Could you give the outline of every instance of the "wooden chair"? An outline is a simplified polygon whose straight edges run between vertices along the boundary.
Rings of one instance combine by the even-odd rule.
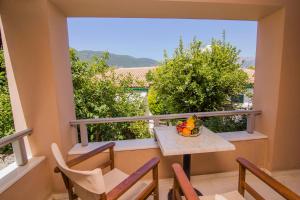
[[[231,200],[244,200],[243,195],[244,197],[245,190],[257,200],[264,200],[264,198],[253,188],[245,181],[246,175],[246,170],[250,171],[251,173],[273,189],[275,191],[279,194],[286,199],[291,200],[300,200],[300,196],[295,193],[285,186],[261,170],[253,164],[247,160],[243,158],[237,158],[237,162],[239,163],[239,174],[238,191],[234,191],[223,194],[221,194],[224,199]],[[174,173],[173,196],[172,194],[174,200],[182,200],[182,193],[186,200],[214,200],[216,195],[210,196],[200,196],[198,197],[180,165],[176,163],[172,165]]]
[[[129,176],[120,170],[114,167],[114,149],[115,144],[114,142],[110,142],[88,153],[75,158],[72,160],[65,162],[57,145],[54,142],[51,146],[52,151],[58,165],[55,169],[55,173],[61,173],[64,182],[69,196],[69,200],[79,199],[78,197],[82,200],[114,200],[118,199],[125,200],[143,200],[153,194],[153,200],[159,200],[158,185],[158,168],[159,158],[155,157],[150,160],[136,171]],[[109,149],[110,159],[96,169],[89,171],[81,171],[72,169],[70,168],[101,152],[105,151],[105,150]],[[153,179],[149,184],[143,183],[140,179],[152,170]],[[101,170],[109,166],[111,170],[107,173],[103,175]]]

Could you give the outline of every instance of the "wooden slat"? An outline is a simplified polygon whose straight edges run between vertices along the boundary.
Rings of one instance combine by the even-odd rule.
[[[182,200],[182,198],[180,194],[181,189],[180,189],[178,181],[174,176],[173,184],[173,188],[172,193],[173,199],[171,200]]]
[[[147,187],[134,199],[137,200],[143,200],[148,198],[156,187],[158,186],[156,184],[153,180],[151,183],[147,185]]]
[[[110,160],[111,162],[110,167],[111,165],[111,170],[114,169],[114,165],[115,161],[114,152],[113,146],[109,148]]]
[[[257,200],[266,200],[257,192],[249,185],[245,182],[243,187],[244,187],[246,191],[250,194]]]
[[[177,163],[176,163],[172,165],[173,171],[174,171],[175,177],[178,183],[180,188],[184,195],[187,200],[199,200],[198,196],[195,191],[193,187],[189,181],[181,166]]]
[[[178,190],[174,190],[172,191],[173,193],[173,198],[176,200],[183,200],[183,199],[180,194],[180,191]]]
[[[104,169],[109,166],[111,166],[112,161],[110,160],[106,162],[100,165],[99,164],[99,168]]]
[[[239,165],[239,174],[238,187],[238,191],[243,197],[244,195],[245,190],[244,187],[245,179],[246,171],[245,167],[241,165]]]
[[[108,123],[123,122],[128,122],[139,121],[144,120],[142,121],[151,120],[158,120],[175,119],[186,118],[195,115],[199,117],[207,117],[222,116],[243,115],[249,115],[251,114],[258,115],[262,113],[261,111],[253,110],[235,110],[233,111],[226,111],[206,112],[190,113],[172,114],[162,115],[142,116],[126,117],[106,118],[86,119],[74,120],[70,122],[71,125],[90,124]]]
[[[71,200],[76,199],[75,194],[73,192],[73,188],[72,190],[73,186],[71,180],[63,173],[61,173],[65,186],[68,192],[68,194],[69,200]]]
[[[154,182],[156,187],[154,188],[153,193],[153,200],[159,200],[159,186],[158,171],[158,165],[157,165],[153,168],[152,173],[153,182]]]
[[[159,162],[159,158],[158,157],[154,157],[156,158],[153,158],[144,165],[141,167],[127,178],[124,180],[114,188],[107,194],[107,200],[115,200],[117,199],[128,190],[137,182],[151,170],[156,166],[157,166]]]
[[[87,159],[93,156],[110,148],[112,148],[116,145],[115,144],[114,142],[110,142],[93,150],[85,154],[79,156],[69,161],[67,161],[67,165],[70,167],[71,167],[78,164]]]
[[[254,175],[257,177],[269,186],[279,194],[285,198],[289,200],[300,200],[300,196],[288,188],[278,181],[261,170],[252,163],[247,160],[243,158],[237,158],[237,162],[248,170]],[[246,185],[245,183],[244,187]]]

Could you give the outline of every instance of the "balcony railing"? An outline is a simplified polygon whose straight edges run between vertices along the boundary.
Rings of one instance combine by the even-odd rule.
[[[236,110],[232,111],[227,111],[205,112],[191,113],[171,114],[163,115],[141,116],[127,117],[105,118],[85,119],[75,120],[71,121],[70,124],[75,127],[79,126],[80,131],[81,145],[83,146],[87,146],[88,144],[88,138],[87,125],[91,124],[112,123],[123,122],[146,121],[153,120],[154,122],[154,126],[158,126],[160,124],[160,120],[165,120],[178,119],[187,118],[191,116],[195,115],[198,117],[208,117],[227,116],[242,115],[246,115],[247,117],[247,132],[249,133],[253,133],[255,126],[255,117],[256,115],[260,115],[263,111],[251,110]]]
[[[9,144],[12,144],[13,150],[14,152],[17,165],[20,166],[24,165],[27,163],[28,159],[26,151],[24,137],[30,135],[32,131],[32,129],[27,129],[20,131],[8,136],[4,137],[0,139],[0,148]]]

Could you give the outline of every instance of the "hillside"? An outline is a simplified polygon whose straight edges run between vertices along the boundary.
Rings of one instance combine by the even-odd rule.
[[[121,55],[110,53],[110,59],[108,60],[108,64],[112,66],[123,67],[137,67],[150,66],[154,66],[158,65],[158,61],[152,59],[146,58],[137,58],[132,56],[126,55]],[[101,56],[103,53],[103,51],[95,51],[87,50],[83,50],[81,51],[77,51],[76,50],[77,54],[81,60],[89,60],[94,56]]]
[[[107,63],[111,66],[122,67],[147,67],[156,66],[160,63],[159,62],[153,59],[147,58],[137,58],[132,56],[126,55],[122,55],[111,53],[110,54],[110,58]],[[94,56],[100,56],[104,53],[102,52],[104,51],[81,50],[83,51],[76,51],[76,52],[80,59],[85,61],[89,60]],[[243,60],[242,68],[247,68],[247,67],[255,65],[255,58],[253,57],[240,57],[240,62],[242,62]]]

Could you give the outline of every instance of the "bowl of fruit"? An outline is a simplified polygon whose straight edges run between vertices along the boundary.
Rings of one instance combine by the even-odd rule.
[[[203,127],[203,121],[199,118],[196,116],[191,116],[185,121],[178,121],[176,127],[176,129],[179,135],[186,137],[195,137],[200,135]]]

